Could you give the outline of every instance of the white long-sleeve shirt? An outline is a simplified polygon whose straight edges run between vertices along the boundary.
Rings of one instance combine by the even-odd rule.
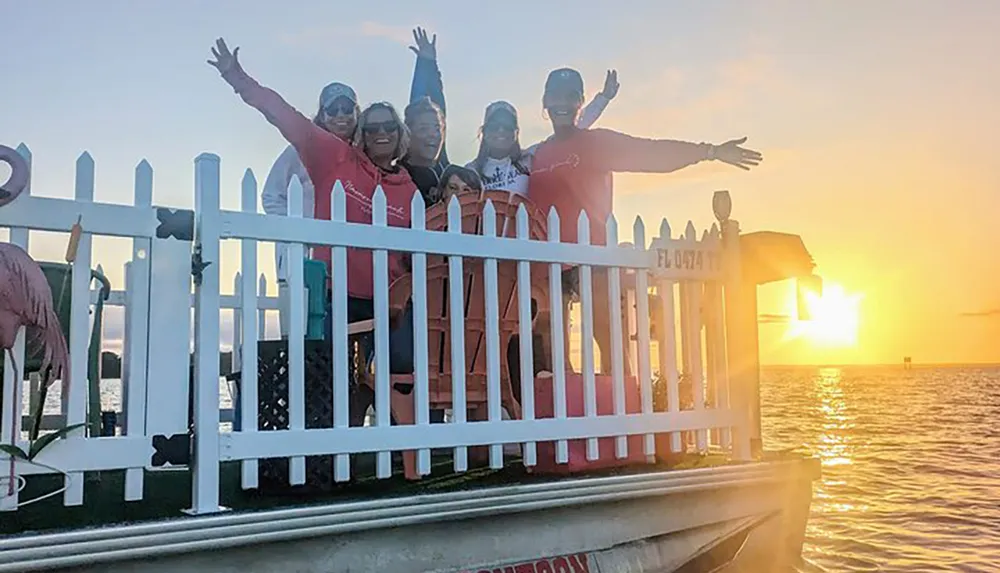
[[[312,182],[294,147],[289,145],[276,159],[265,181],[261,195],[262,206],[266,214],[287,216],[288,208],[288,187],[293,176],[298,176],[303,188],[303,217],[314,218],[315,204],[315,190]],[[288,248],[287,244],[277,243],[275,247],[277,277],[279,281],[287,280],[287,252]]]
[[[519,163],[527,173],[522,173],[514,164],[513,160],[509,157],[498,159],[487,157],[479,174],[485,190],[504,190],[523,195],[527,194],[529,177],[534,151],[545,141],[534,144],[523,150]],[[586,129],[593,126],[611,101],[600,92],[581,112],[576,125],[582,129]],[[469,169],[476,170],[475,159],[464,166]]]

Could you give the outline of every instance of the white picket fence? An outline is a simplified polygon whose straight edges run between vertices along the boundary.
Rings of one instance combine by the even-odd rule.
[[[664,219],[651,242],[641,219],[635,221],[630,244],[620,245],[617,221],[609,219],[607,247],[590,245],[587,214],[576,220],[581,244],[559,243],[559,219],[553,211],[548,218],[549,241],[528,240],[526,212],[518,212],[518,238],[496,238],[488,203],[483,235],[461,234],[458,203],[448,205],[449,232],[424,231],[424,204],[418,193],[412,201],[411,228],[386,227],[386,200],[380,187],[373,196],[373,225],[345,223],[345,193],[339,182],[331,193],[332,222],[302,218],[301,184],[291,184],[289,217],[258,214],[258,184],[249,169],[242,182],[242,212],[220,209],[219,157],[204,153],[195,160],[195,211],[171,210],[152,207],[152,168],[143,160],[136,168],[134,206],[94,202],[94,163],[85,152],[78,161],[74,200],[24,196],[0,210],[0,227],[11,227],[11,241],[27,247],[29,230],[68,232],[79,217],[84,232],[73,270],[70,385],[66,424],[85,420],[89,286],[93,234],[133,238],[133,254],[126,266],[126,285],[105,304],[125,306],[125,336],[122,357],[122,436],[86,437],[81,429],[49,446],[33,464],[14,463],[15,474],[65,473],[64,505],[83,504],[83,471],[126,469],[125,500],[142,499],[144,469],[191,464],[193,513],[219,512],[220,463],[242,461],[243,488],[257,487],[257,459],[289,457],[289,483],[305,483],[305,456],[333,454],[335,480],[351,479],[350,453],[375,452],[377,477],[391,476],[391,452],[416,449],[419,474],[430,473],[430,449],[453,448],[455,471],[466,471],[469,446],[490,446],[490,466],[503,467],[504,443],[522,443],[524,465],[537,465],[537,442],[555,441],[557,463],[568,461],[568,440],[587,439],[587,459],[598,457],[598,438],[615,437],[615,456],[628,456],[628,435],[643,435],[643,453],[653,461],[656,434],[671,434],[671,450],[681,452],[683,435],[693,435],[698,452],[720,447],[739,459],[749,459],[749,413],[729,372],[733,341],[726,339],[738,298],[739,257],[736,222],[724,219],[722,233],[714,226],[699,238],[692,223],[676,239]],[[301,266],[289,265],[289,430],[257,432],[257,368],[242,368],[242,432],[220,432],[219,373],[220,311],[235,310],[234,364],[256,364],[265,313],[278,307],[257,269],[260,242],[289,243],[289,260],[302,260],[307,244],[332,246],[333,357],[348,355],[346,247],[368,249],[374,252],[375,414],[372,426],[348,427],[348,365],[343,360],[333,366],[333,428],[305,429],[305,288]],[[462,375],[455,375],[451,423],[431,424],[428,418],[427,255],[447,255],[450,275],[458,281],[463,257],[486,260],[487,344],[498,346],[496,261],[517,260],[521,359],[521,420],[501,420],[499,348],[487,349],[488,421],[467,422]],[[567,416],[561,276],[563,264],[580,265],[582,340],[594,337],[592,270],[607,267],[610,302],[627,297],[629,313],[611,303],[613,415],[597,416],[594,345],[581,345],[585,417]],[[388,252],[412,254],[416,425],[390,425],[388,343]],[[547,264],[550,301],[554,418],[536,420],[533,388],[529,276],[532,262]],[[234,295],[221,294],[220,241],[240,240],[241,262]],[[451,313],[453,372],[463,372],[462,312]],[[652,373],[654,351],[667,387],[668,411],[654,411]],[[21,374],[4,369],[4,410],[21,405]],[[642,413],[626,414],[626,366],[639,380]],[[172,459],[170,440],[187,449],[189,399],[193,400],[193,438],[189,460]],[[652,336],[648,293],[657,291],[663,326]],[[194,307],[194,393],[189,398],[190,307]],[[20,501],[0,480],[0,510],[17,510]],[[682,410],[679,371],[691,380],[692,408]],[[20,414],[12,427],[4,422],[3,443],[21,439]],[[463,289],[449,289],[450,309],[463,309]],[[620,269],[634,272],[635,290],[622,288]],[[623,321],[634,340],[622,341]],[[0,475],[6,475],[8,462],[0,456]],[[23,333],[14,355],[23,356]]]

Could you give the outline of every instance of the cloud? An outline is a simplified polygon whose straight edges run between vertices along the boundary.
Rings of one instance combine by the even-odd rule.
[[[366,21],[361,23],[358,33],[362,36],[387,39],[407,47],[413,43],[413,33],[411,28],[405,26],[389,25],[371,21]]]
[[[969,318],[979,318],[996,317],[1000,316],[1000,308],[995,308],[991,309],[960,313],[959,316]]]
[[[357,25],[345,25],[339,24],[312,26],[292,32],[282,32],[278,34],[278,41],[291,47],[302,49],[328,49],[332,46],[341,44],[345,39],[354,38],[376,38],[385,39],[406,46],[412,45],[412,32],[410,27],[393,25],[372,21],[365,21]]]

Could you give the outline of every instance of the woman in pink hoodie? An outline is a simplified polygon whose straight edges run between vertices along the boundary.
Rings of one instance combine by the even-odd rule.
[[[296,110],[274,91],[262,86],[243,70],[238,60],[238,47],[231,52],[221,37],[212,50],[215,60],[208,61],[245,102],[256,109],[277,128],[298,153],[315,189],[315,218],[329,220],[331,215],[330,193],[338,179],[346,191],[346,217],[349,222],[371,224],[372,200],[375,189],[380,185],[385,193],[387,208],[387,221],[390,226],[406,227],[410,226],[410,203],[417,188],[406,171],[397,164],[408,153],[409,131],[392,105],[386,102],[373,103],[359,115],[352,145],[326,130]],[[348,322],[371,319],[373,315],[373,276],[371,251],[347,248]],[[403,255],[390,253],[389,282],[404,273]],[[329,269],[331,262],[331,248],[323,246],[314,248],[313,258],[324,261]],[[362,343],[370,357],[370,334]]]

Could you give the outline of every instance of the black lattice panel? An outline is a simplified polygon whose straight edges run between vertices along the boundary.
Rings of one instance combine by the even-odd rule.
[[[288,348],[287,341],[260,341],[258,349],[258,431],[273,431],[289,429],[289,401]],[[332,351],[327,341],[307,341],[305,345],[305,406],[306,414],[305,427],[309,429],[333,427]],[[309,489],[328,490],[333,487],[333,455],[306,457],[306,485],[292,488],[288,483],[289,463],[287,458],[263,459],[259,461],[259,480],[261,492],[279,493]],[[358,425],[362,423],[367,405],[363,391],[352,385],[351,392],[351,425]]]

